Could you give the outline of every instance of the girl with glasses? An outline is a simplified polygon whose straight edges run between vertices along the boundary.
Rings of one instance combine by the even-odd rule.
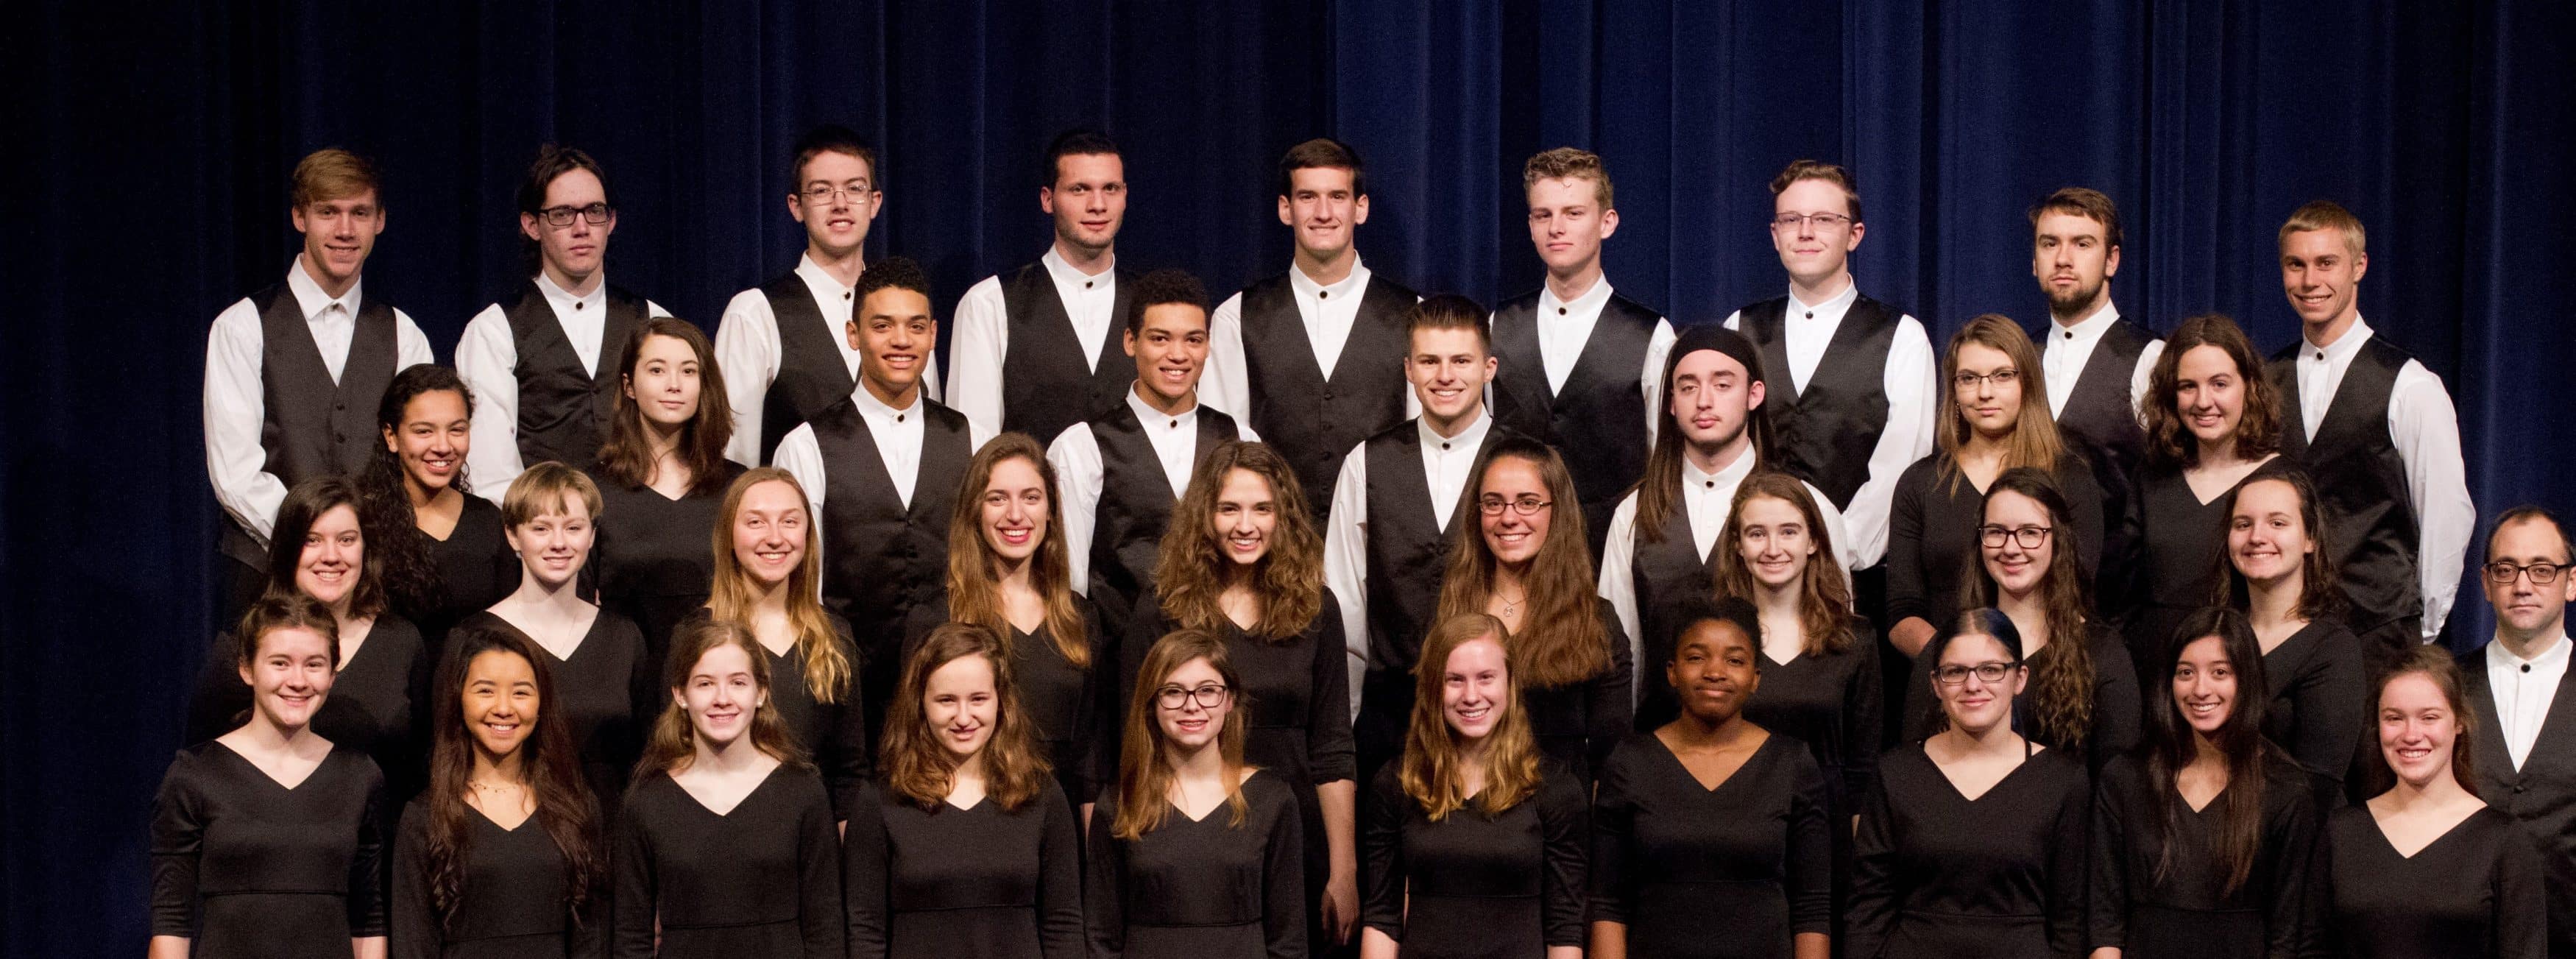
[[[2305,473],[2289,471],[2249,479],[2222,499],[2222,570],[2211,601],[2246,615],[2257,641],[2271,697],[2263,712],[2263,732],[2308,773],[2320,810],[2344,806],[2348,770],[2358,768],[2368,693],[2362,642],[2345,623],[2342,595],[2321,520],[2318,497]]]

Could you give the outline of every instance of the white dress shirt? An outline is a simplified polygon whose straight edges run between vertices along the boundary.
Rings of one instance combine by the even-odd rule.
[[[2102,306],[2086,317],[2070,326],[2053,317],[2043,350],[2043,373],[2053,418],[2061,416],[2077,382],[2101,338],[2120,318],[2116,306],[2106,299]],[[2153,368],[2166,344],[2159,337],[2146,345],[2134,366],[2130,380],[2129,409],[2133,418],[2144,421],[2139,412],[2147,393]]]
[[[1087,597],[1090,553],[1097,520],[1097,509],[1105,482],[1105,467],[1098,440],[1087,421],[1069,426],[1051,445],[1046,457],[1056,469],[1072,588]],[[1145,403],[1131,385],[1125,400],[1144,428],[1175,500],[1185,492],[1195,464],[1199,403],[1176,415],[1166,414]],[[1237,419],[1238,440],[1255,443],[1259,438],[1248,425]]]
[[[265,545],[287,488],[280,478],[266,471],[267,453],[261,442],[264,422],[264,336],[258,307],[247,297],[226,308],[214,320],[209,333],[203,396],[203,421],[209,478],[221,507]],[[321,358],[335,384],[341,379],[354,336],[356,315],[362,307],[362,278],[337,299],[327,295],[305,270],[299,258],[290,265],[285,283],[307,323]],[[395,315],[396,372],[411,365],[435,362],[429,342],[410,317],[397,308]]]
[[[1288,271],[1289,285],[1318,368],[1328,381],[1335,370],[1360,309],[1371,272],[1355,259],[1349,276],[1329,286],[1316,283],[1293,263]],[[1210,317],[1209,360],[1198,391],[1203,401],[1248,422],[1251,384],[1244,344],[1242,320],[1242,295],[1239,291],[1219,305]],[[1409,388],[1405,391],[1406,417],[1420,415],[1419,400]],[[1385,358],[1389,362],[1402,363],[1402,356]]]
[[[2538,655],[2526,661],[2512,653],[2502,641],[2488,642],[2485,656],[2490,687],[2500,725],[2514,769],[2521,770],[2532,749],[2568,668],[2571,655],[2571,642],[2563,631],[2544,645]]]
[[[2423,609],[2421,627],[2424,640],[2437,637],[2453,604],[2476,521],[2474,504],[2466,487],[2457,417],[2452,401],[2439,378],[2411,358],[2398,372],[2391,390],[2386,419],[2392,444],[2404,463],[2409,496],[2419,530],[2418,570]],[[2354,357],[2374,331],[2357,313],[2352,324],[2333,344],[2321,347],[2302,339],[2295,364],[2305,435],[2313,438]]]
[[[1560,393],[1578,361],[1613,290],[1605,277],[1572,301],[1559,300],[1550,286],[1541,288],[1536,313],[1536,330],[1551,397]],[[1647,447],[1651,449],[1659,429],[1662,403],[1663,367],[1677,336],[1669,321],[1660,317],[1650,337],[1639,379],[1643,392]]]
[[[1868,475],[1843,511],[1851,535],[1846,548],[1847,570],[1867,569],[1878,564],[1886,551],[1893,490],[1903,470],[1933,451],[1938,380],[1936,359],[1924,327],[1910,315],[1902,315],[1893,337],[1882,376],[1882,389],[1890,405],[1886,423],[1868,461]],[[1855,284],[1822,304],[1805,305],[1791,292],[1784,327],[1784,348],[1789,360],[1791,383],[1803,391],[1857,294]],[[1741,311],[1730,315],[1723,325],[1732,330],[1740,327]],[[1780,371],[1766,371],[1766,376],[1778,376]]]
[[[1638,494],[1632,491],[1623,498],[1612,515],[1597,579],[1597,593],[1609,602],[1629,637],[1640,678],[1646,670],[1633,564],[1637,535]],[[1705,472],[1685,457],[1682,463],[1682,494],[1677,503],[1689,520],[1695,552],[1705,561],[1718,540],[1731,513],[1734,497],[1743,480],[1752,472],[1755,460],[1749,447],[1736,460],[1713,473]],[[1843,514],[1815,486],[1803,484],[1819,508],[1826,534],[1837,547],[1837,560],[1847,572],[1852,557]]]
[[[760,288],[756,287],[735,294],[723,313],[712,344],[716,364],[726,380],[727,397],[733,413],[734,432],[725,452],[727,457],[745,466],[758,466],[767,391],[774,382],[783,363],[783,349],[774,307]],[[846,327],[855,310],[855,287],[844,285],[807,255],[801,255],[794,273],[806,284],[821,314],[826,339],[835,345],[853,381],[857,378],[861,352],[850,345]],[[935,402],[941,398],[937,376],[926,376],[921,380],[924,395]],[[939,369],[936,352],[929,354],[926,369]]]
[[[918,484],[921,453],[925,438],[926,398],[917,392],[911,404],[899,410],[881,401],[862,384],[850,394],[903,505],[908,508]],[[823,522],[829,472],[812,425],[806,422],[785,435],[774,452],[771,464],[792,474],[803,488],[815,523]],[[970,449],[980,449],[995,433],[971,415],[968,419]],[[957,477],[931,477],[932,482],[962,481]]]
[[[456,351],[456,372],[472,392],[475,403],[467,465],[475,481],[473,491],[498,504],[524,467],[516,435],[519,393],[516,344],[503,304],[493,303],[475,316],[465,328]],[[608,286],[603,277],[588,295],[575,297],[541,271],[533,280],[584,368],[596,378],[611,346],[622,351],[624,344],[604,344]],[[670,316],[667,310],[647,300],[647,317]],[[591,464],[575,463],[574,468],[586,468]]]
[[[1350,658],[1349,680],[1352,716],[1356,719],[1361,684],[1365,676],[1369,646],[1367,538],[1367,457],[1362,443],[1344,455],[1326,520],[1325,580],[1339,604]],[[1475,461],[1493,424],[1490,411],[1480,406],[1474,419],[1454,437],[1441,437],[1419,418],[1411,421],[1417,430],[1424,473],[1438,527],[1446,533],[1455,517],[1458,502],[1469,484]]]
[[[957,304],[950,342],[951,358],[945,402],[977,423],[1002,424],[1005,420],[1003,370],[1009,347],[1009,320],[1002,289],[1002,276],[994,275],[974,285]],[[1114,329],[1122,329],[1115,314],[1116,275],[1113,262],[1094,274],[1084,274],[1050,247],[1040,260],[1051,278],[1083,353],[1081,359],[1087,371],[1094,369],[1104,343]]]

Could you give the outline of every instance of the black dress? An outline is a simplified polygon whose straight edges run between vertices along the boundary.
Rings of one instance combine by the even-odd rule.
[[[616,877],[613,956],[732,959],[739,957],[840,959],[845,947],[835,827],[821,781],[812,771],[781,764],[727,813],[717,814],[699,802],[665,772],[636,782],[617,826],[617,846],[611,858]]]
[[[2089,782],[2083,765],[2059,749],[2035,753],[1975,800],[1966,799],[1920,747],[1908,747],[1883,756],[1878,788],[1864,801],[1842,954],[1857,959],[2079,957],[2085,935]]]
[[[2135,959],[2292,959],[2310,954],[2313,927],[2306,910],[2317,823],[2307,775],[2283,757],[2267,757],[2260,842],[2250,875],[2242,887],[2230,895],[2213,852],[2222,826],[2222,803],[2215,797],[2199,811],[2190,810],[2178,794],[2168,797],[2180,816],[2180,830],[2165,864],[2164,824],[2148,790],[2154,789],[2139,758],[2131,754],[2106,764],[2093,803],[2088,948],[2119,948]]]
[[[2226,565],[2226,506],[2235,490],[2255,479],[2281,475],[2292,467],[2289,460],[2277,457],[2255,468],[2228,490],[2204,504],[2193,491],[2183,468],[2177,465],[2144,468],[2133,486],[2133,513],[2139,520],[2139,556],[2126,579],[2129,596],[2126,635],[2135,673],[2141,676],[2153,676],[2175,630],[2190,613],[2215,603],[2218,585]]]
[[[867,788],[848,823],[843,850],[852,959],[1080,959],[1086,951],[1080,838],[1070,805],[1050,780],[1038,796],[1015,811],[1005,811],[989,794],[969,809],[938,802],[928,811],[877,783]]]
[[[2142,736],[2141,688],[2131,670],[2121,635],[2103,623],[2087,623],[2086,649],[2094,667],[2092,716],[2089,734],[2080,742],[2051,742],[2051,737],[2037,734],[2034,701],[2042,670],[2048,669],[2058,644],[2053,642],[2028,658],[2031,682],[2014,704],[2015,729],[2054,750],[2070,752],[2096,771],[2112,758],[2137,746]],[[1907,698],[1905,742],[1916,743],[1947,727],[1932,689],[1931,661],[1918,655],[1905,694]]]
[[[548,657],[557,701],[547,705],[547,714],[567,720],[585,779],[602,808],[605,821],[613,823],[646,736],[670,699],[659,687],[658,666],[647,659],[640,633],[633,623],[603,608],[569,659],[559,658],[502,618],[485,610],[459,622],[457,630],[486,629],[506,631],[522,638]]]
[[[870,746],[864,725],[871,705],[859,702],[862,685],[857,681],[862,665],[847,619],[826,610],[836,641],[850,666],[849,680],[829,704],[818,702],[806,678],[801,650],[793,645],[783,654],[769,654],[770,699],[787,727],[825,782],[836,819],[845,819],[870,774]],[[702,606],[682,619],[683,624],[711,615]]]
[[[457,522],[445,541],[421,533],[440,578],[440,597],[430,609],[419,611],[415,619],[433,650],[444,649],[444,638],[457,622],[500,601],[518,587],[523,577],[523,566],[508,545],[500,509],[492,501],[467,493]]]
[[[1796,933],[1831,934],[1830,877],[1833,866],[1825,779],[1804,744],[1775,732],[1715,790],[1702,785],[1658,736],[1644,732],[1621,744],[1602,769],[1593,817],[1590,875],[1591,920],[1624,923],[1630,955],[1700,959],[1789,959]]]
[[[1634,731],[1633,656],[1629,641],[1607,602],[1599,603],[1600,616],[1610,648],[1610,666],[1588,678],[1556,686],[1522,685],[1521,702],[1528,713],[1531,731],[1542,753],[1564,764],[1578,782],[1589,784],[1614,747]]]
[[[603,505],[597,519],[592,559],[585,570],[596,570],[599,603],[636,623],[657,663],[675,626],[693,611],[703,607],[712,589],[714,531],[726,486],[744,471],[738,464],[720,460],[723,482],[707,493],[690,493],[674,501],[648,486],[630,486],[607,479],[605,470],[595,465],[589,473],[596,478]]]
[[[405,808],[396,845],[389,907],[392,959],[596,959],[606,954],[607,882],[600,876],[578,917],[566,904],[569,888],[566,861],[551,835],[532,817],[513,829],[504,829],[478,811],[466,809],[463,824],[470,831],[459,899],[444,919],[432,903],[428,857],[430,813],[426,799],[416,799]],[[598,854],[593,861],[604,868],[609,857]]]
[[[1027,711],[1032,732],[1051,767],[1061,793],[1067,799],[1096,796],[1118,746],[1122,704],[1111,703],[1119,688],[1108,672],[1115,660],[1116,638],[1108,636],[1094,604],[1077,595],[1073,599],[1082,616],[1090,666],[1077,668],[1063,653],[1044,624],[1035,633],[1007,627],[1013,674],[1021,707]],[[914,605],[908,614],[900,658],[906,663],[931,630],[949,621],[947,600],[941,594]]]
[[[303,781],[288,789],[225,744],[208,740],[178,752],[159,787],[151,831],[153,936],[190,937],[192,959],[348,959],[352,939],[386,935],[382,885],[382,776],[364,753],[338,744]]]
[[[1562,763],[1543,759],[1537,793],[1493,817],[1474,800],[1435,823],[1400,786],[1400,761],[1382,767],[1362,804],[1363,924],[1398,941],[1407,959],[1526,959],[1552,946],[1583,946],[1586,942],[1586,877],[1589,816],[1584,787]]]
[[[1982,524],[1984,492],[1962,475],[1954,483],[1940,476],[1940,466],[1950,458],[1937,452],[1911,465],[1901,474],[1893,493],[1886,567],[1888,580],[1888,623],[1892,625],[1909,617],[1922,617],[1938,631],[1954,626],[1963,586],[1978,572],[1978,526]],[[2079,567],[2089,583],[2099,567],[2104,531],[2103,496],[2090,468],[2078,457],[2062,457],[2054,474],[2076,526]]]
[[[327,697],[311,721],[313,732],[339,747],[359,750],[373,759],[386,781],[382,826],[391,827],[391,815],[425,784],[427,723],[431,712],[429,689],[432,668],[420,630],[399,616],[379,615],[355,654],[342,663]],[[187,737],[192,742],[212,739],[244,724],[254,696],[238,674],[239,641],[229,631],[215,638],[191,699]]]
[[[1744,717],[1768,730],[1806,744],[1824,775],[1829,804],[1836,821],[1846,821],[1875,780],[1884,732],[1882,682],[1874,632],[1863,617],[1851,618],[1852,640],[1841,652],[1799,655],[1786,663],[1763,660],[1759,688],[1744,704]]]
[[[2264,716],[2264,736],[2280,746],[2308,773],[2321,811],[2345,805],[2343,783],[2370,722],[2370,692],[2365,678],[2361,642],[2338,617],[2313,620],[2263,656],[2264,673],[2272,694]]]
[[[1162,825],[1134,840],[1116,839],[1111,828],[1118,806],[1115,786],[1099,795],[1089,839],[1085,909],[1092,958],[1167,959],[1264,956],[1281,959],[1308,956],[1307,888],[1302,875],[1303,846],[1296,796],[1289,783],[1263,769],[1245,780],[1239,789],[1248,809],[1241,824],[1234,824],[1229,804],[1221,804],[1197,821],[1166,803]]]
[[[2398,854],[2366,805],[2353,805],[2329,813],[2316,869],[2329,888],[2318,892],[2327,899],[2326,931],[2335,955],[2357,959],[2540,959],[2548,954],[2547,906],[2540,852],[2534,840],[2507,815],[2491,807],[2482,808],[2409,857]]]

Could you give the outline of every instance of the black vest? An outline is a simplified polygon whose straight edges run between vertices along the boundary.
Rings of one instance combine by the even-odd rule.
[[[1241,324],[1249,391],[1249,425],[1287,459],[1300,482],[1312,516],[1326,516],[1343,456],[1359,443],[1405,420],[1405,398],[1409,389],[1401,361],[1409,347],[1404,319],[1418,297],[1382,274],[1373,274],[1365,285],[1357,316],[1328,380],[1317,363],[1287,274],[1281,274],[1247,286],[1240,294]]]
[[[1361,776],[1368,776],[1401,751],[1414,696],[1413,670],[1435,615],[1456,524],[1476,522],[1472,483],[1463,488],[1445,532],[1436,521],[1435,505],[1423,465],[1417,421],[1407,420],[1368,439],[1358,451],[1367,465],[1365,508],[1369,647],[1354,730],[1354,747]],[[1477,453],[1479,459],[1497,438],[1510,435],[1507,427],[1491,423]]]
[[[2416,554],[2420,536],[2406,478],[2406,465],[2391,439],[2386,420],[2396,377],[2411,357],[2374,334],[2353,357],[2313,437],[2306,435],[2297,370],[2297,353],[2310,348],[2303,340],[2275,354],[2268,364],[2269,378],[2282,398],[2282,453],[2303,465],[2316,482],[2322,515],[2342,585],[2352,606],[2347,620],[2357,634],[2422,614]]]
[[[2145,448],[2145,436],[2133,401],[2132,382],[2139,358],[2157,338],[2142,326],[2126,318],[2117,318],[2100,337],[2072,385],[2066,405],[2055,419],[2064,435],[2080,444],[2104,491],[2106,510],[2125,510]],[[2047,349],[2058,349],[2064,337],[2052,328],[2045,332]],[[2116,530],[2122,524],[2112,521],[2105,526]]]
[[[1866,296],[1857,297],[1843,317],[1803,391],[1796,387],[1786,351],[1787,296],[1747,306],[1740,311],[1739,329],[1762,353],[1777,466],[1823,491],[1838,508],[1848,509],[1853,496],[1868,478],[1870,458],[1887,423],[1891,403],[1883,385],[1890,347],[1903,314]]]
[[[262,335],[262,447],[267,452],[263,468],[289,487],[316,477],[358,474],[380,441],[374,415],[398,363],[397,323],[393,309],[380,300],[362,299],[339,382],[334,383],[300,305],[290,289],[282,283],[252,294],[250,301],[258,311]]]
[[[1134,377],[1134,365],[1125,355],[1119,334],[1132,301],[1133,275],[1123,269],[1113,272],[1116,283],[1110,330],[1090,365],[1083,362],[1081,343],[1048,268],[1039,261],[1000,278],[1008,332],[1003,369],[1003,430],[1029,433],[1044,447],[1066,428],[1122,404]]]
[[[767,463],[785,435],[825,408],[850,396],[857,387],[838,343],[834,341],[809,286],[799,274],[792,272],[764,283],[759,290],[772,307],[779,343],[779,367],[763,398],[760,462]]]
[[[891,662],[909,606],[944,589],[947,560],[947,536],[957,485],[974,451],[966,416],[926,399],[919,404],[925,428],[913,494],[908,508],[900,498],[865,420],[854,404],[846,399],[809,419],[827,474],[821,523],[826,565],[822,594],[827,607],[849,620],[873,670],[900,668]]]
[[[1676,490],[1671,509],[1660,526],[1658,539],[1648,540],[1641,516],[1634,538],[1630,564],[1640,635],[1634,638],[1640,650],[1638,664],[1652,680],[1641,684],[1640,728],[1654,728],[1643,724],[1648,704],[1657,707],[1655,726],[1677,714],[1677,699],[1650,664],[1667,663],[1672,657],[1675,635],[1680,625],[1670,620],[1684,598],[1713,595],[1717,550],[1714,546],[1705,557],[1699,554],[1694,540],[1688,498]]]
[[[2516,819],[2538,844],[2546,867],[2552,956],[2576,955],[2576,670],[2572,670],[2559,682],[2540,731],[2520,770],[2514,767],[2503,733],[2486,662],[2486,652],[2482,647],[2458,657],[2466,696],[2480,723],[2473,744],[2481,795],[2488,804]]]
[[[517,441],[523,465],[553,460],[569,464],[587,464],[595,461],[611,427],[623,371],[616,369],[620,353],[636,329],[648,319],[645,299],[613,285],[607,286],[597,376],[585,369],[548,301],[533,280],[526,284],[517,300],[504,308],[518,359],[512,372],[518,384]]]
[[[1090,595],[1098,602],[1114,596],[1120,609],[1132,607],[1139,597],[1152,589],[1160,542],[1176,499],[1145,426],[1131,407],[1123,401],[1112,410],[1088,420],[1103,466],[1102,486],[1096,508],[1090,560]],[[1198,407],[1192,468],[1205,461],[1219,443],[1240,438],[1236,422],[1223,412],[1202,404]]]
[[[1648,451],[1645,396],[1640,376],[1660,315],[1614,292],[1605,305],[1561,391],[1551,392],[1538,334],[1538,292],[1504,303],[1495,312],[1492,334],[1495,355],[1501,359],[1494,385],[1494,414],[1497,422],[1569,453],[1567,464],[1574,480],[1596,558],[1618,502],[1643,473]]]

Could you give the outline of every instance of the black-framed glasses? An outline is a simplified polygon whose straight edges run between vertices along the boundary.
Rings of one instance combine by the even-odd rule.
[[[2520,565],[2504,561],[2488,563],[2484,568],[2487,579],[2496,585],[2511,585],[2519,575],[2528,574],[2534,585],[2543,585],[2555,582],[2568,567],[2564,564],[2540,563]]]
[[[1774,228],[1782,230],[1796,230],[1811,222],[1817,229],[1832,229],[1849,225],[1854,221],[1849,215],[1828,212],[1824,213],[1779,213],[1770,222]]]
[[[1999,684],[2019,664],[2002,662],[1987,662],[1970,666],[1951,664],[1939,666],[1934,672],[1935,679],[1943,686],[1957,686],[1963,684],[1969,675],[1974,675],[1982,684]]]
[[[1201,685],[1193,689],[1186,689],[1176,685],[1167,685],[1157,692],[1157,702],[1163,710],[1180,710],[1186,708],[1187,702],[1194,701],[1203,709],[1212,709],[1223,704],[1230,693],[1230,688],[1222,684],[1211,683]]]
[[[2023,549],[2036,549],[2048,541],[2054,527],[2046,526],[2029,526],[2009,528],[1996,524],[1987,524],[1979,527],[1980,541],[1985,548],[2001,548],[2008,538],[2015,542]]]
[[[1507,500],[1499,496],[1483,496],[1478,499],[1477,504],[1482,513],[1489,516],[1500,515],[1507,506],[1522,516],[1532,515],[1543,509],[1552,506],[1552,501],[1539,499],[1535,496],[1525,495],[1514,499]]]
[[[576,214],[594,226],[607,223],[614,210],[602,201],[577,208],[569,206],[556,206],[543,209],[540,213],[546,223],[557,228],[571,225]]]
[[[1953,376],[1954,387],[1961,391],[1976,390],[1982,383],[1990,381],[1998,386],[2009,386],[2017,383],[2020,371],[2011,367],[2005,367],[1989,373],[1982,374],[1962,371]]]
[[[804,189],[800,195],[807,204],[822,205],[834,202],[844,195],[854,201],[862,201],[875,190],[870,186],[850,187],[840,187],[820,185]]]

